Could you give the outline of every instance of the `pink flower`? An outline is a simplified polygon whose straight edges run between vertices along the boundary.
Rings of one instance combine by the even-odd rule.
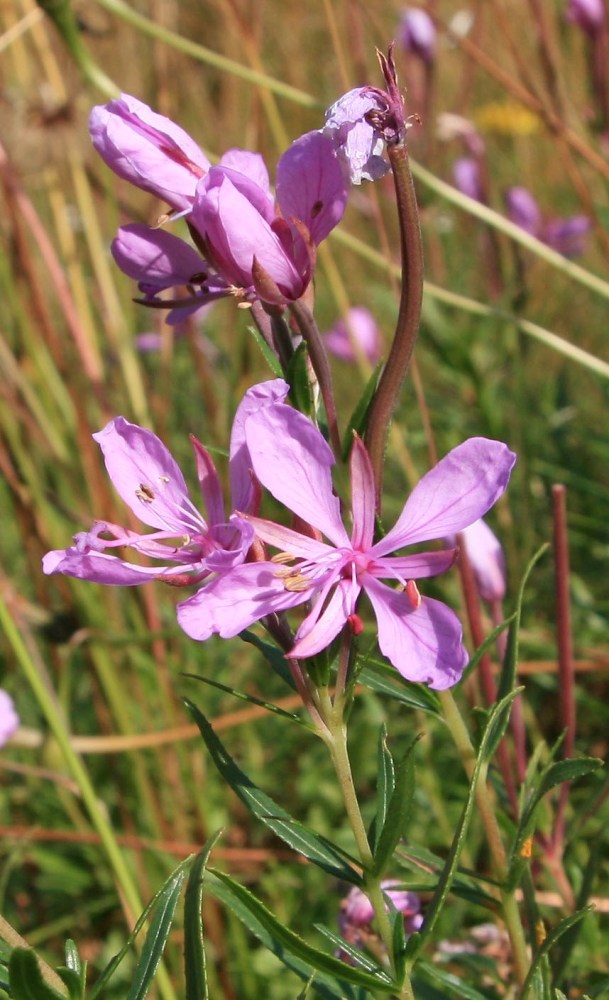
[[[453,165],[453,178],[455,186],[462,193],[477,201],[483,201],[483,191],[480,170],[480,164],[478,158],[467,156],[456,160]]]
[[[20,725],[20,720],[15,708],[13,700],[7,692],[0,688],[0,747],[4,746],[12,737]]]
[[[433,62],[435,58],[437,42],[437,32],[433,21],[429,14],[424,9],[416,8],[407,8],[402,13],[398,30],[398,42],[406,52],[417,56],[424,62],[429,64]]]
[[[120,177],[168,202],[174,209],[184,209],[192,204],[198,179],[209,170],[210,164],[206,156],[186,132],[169,119],[155,112],[146,104],[127,94],[122,95],[104,106],[94,107],[91,113],[89,127],[93,145],[106,164]]]
[[[186,132],[135,99],[124,95],[118,100],[92,110],[91,134],[95,147],[113,171],[128,181],[165,199],[183,215],[187,215],[197,250],[170,233],[140,225],[123,226],[113,244],[113,253],[120,268],[138,282],[144,304],[163,307],[157,293],[174,286],[185,285],[191,294],[167,306],[172,308],[168,321],[176,324],[206,303],[228,294],[280,305],[300,299],[312,278],[317,246],[339,222],[346,208],[347,188],[332,142],[318,132],[309,132],[295,141],[281,157],[277,167],[277,204],[271,192],[267,168],[259,154],[237,149],[229,150],[213,168]]]
[[[342,934],[345,924],[357,928],[362,928],[371,924],[374,918],[374,909],[367,895],[357,887],[353,887],[341,904],[340,926]],[[384,880],[381,885],[384,895],[391,903],[394,908],[408,918],[417,918],[420,914],[421,904],[419,896],[413,892],[399,889],[400,882],[395,880]],[[388,911],[390,906],[385,904]]]
[[[590,35],[596,34],[603,24],[605,16],[605,12],[603,0],[567,0],[565,15],[566,19],[576,24],[584,31]]]
[[[205,244],[209,261],[222,279],[249,297],[256,295],[264,301],[279,304],[300,299],[310,282],[315,262],[315,248],[341,219],[346,206],[347,192],[340,167],[331,142],[318,132],[310,132],[300,137],[281,157],[277,169],[277,213],[270,189],[268,174],[261,158],[254,154],[236,150],[225,154],[219,166],[211,169],[198,186],[191,220]]]
[[[244,426],[255,475],[277,500],[328,539],[329,543],[250,515],[244,515],[262,541],[280,550],[279,560],[241,565],[178,606],[178,622],[190,636],[201,641],[216,633],[226,638],[234,636],[264,616],[308,603],[309,611],[298,629],[290,655],[296,658],[310,657],[327,647],[349,621],[356,633],[363,627],[357,611],[360,594],[365,590],[377,619],[379,648],[403,676],[441,690],[458,682],[468,658],[462,643],[462,628],[455,614],[441,602],[420,596],[413,581],[446,571],[453,562],[455,552],[435,551],[402,556],[389,555],[404,547],[459,532],[485,513],[506,488],[515,457],[504,444],[480,438],[470,439],[449,453],[414,489],[394,527],[375,543],[375,490],[370,460],[362,442],[356,437],[351,454],[352,528],[350,537],[341,520],[339,500],[332,491],[331,473],[334,457],[322,435],[307,418],[283,403],[251,415]],[[385,585],[381,580],[388,579],[398,588]]]
[[[354,343],[358,345],[362,354],[373,365],[379,361],[382,350],[382,343],[379,329],[373,316],[368,310],[362,307],[354,307],[349,309],[344,319],[338,320],[332,329],[325,334],[324,339],[327,349],[338,358],[345,361],[354,362],[357,358]]]
[[[104,521],[97,521],[90,531],[76,534],[73,547],[47,553],[43,559],[43,569],[46,574],[59,573],[104,584],[132,586],[156,578],[177,585],[199,582],[212,574],[225,572],[244,560],[254,539],[254,528],[235,513],[226,518],[219,477],[209,453],[196,439],[192,439],[199,482],[208,517],[207,522],[191,502],[185,480],[176,462],[161,441],[151,432],[118,416],[94,437],[101,447],[108,472],[120,496],[143,523],[158,530],[143,535]],[[271,406],[285,398],[289,386],[279,379],[255,386],[247,392],[236,413],[230,443],[230,473],[233,504],[243,511],[255,510],[258,500],[257,489],[251,476],[251,462],[244,436],[244,421],[259,407]],[[150,566],[127,562],[107,552],[118,547],[127,547],[154,560],[168,560],[169,564]]]
[[[517,186],[507,189],[505,196],[506,208],[511,221],[555,250],[567,257],[575,257],[585,252],[587,235],[591,227],[590,219],[583,215],[561,218],[544,218],[536,200],[526,188]]]
[[[123,272],[138,282],[138,287],[143,296],[142,304],[170,309],[165,321],[171,325],[177,325],[193,313],[216,300],[231,293],[226,282],[216,274],[198,252],[181,239],[163,230],[156,229],[140,224],[132,224],[119,228],[111,248],[115,261]],[[191,294],[177,300],[172,303],[159,297],[159,293],[177,286],[185,286]]]
[[[382,156],[386,144],[395,144],[402,141],[409,125],[405,120],[403,100],[397,79],[392,42],[387,57],[378,52],[387,90],[366,86],[353,89],[340,98],[328,109],[323,134],[330,138],[352,184],[360,185],[362,179],[376,180],[388,173],[389,165]]]

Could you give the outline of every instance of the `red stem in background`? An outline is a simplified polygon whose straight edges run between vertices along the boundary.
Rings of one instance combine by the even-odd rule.
[[[563,747],[563,758],[568,758],[572,755],[575,741],[576,719],[569,585],[569,559],[566,502],[566,486],[556,483],[552,488],[553,535],[555,575],[555,585],[559,686],[558,692],[561,723],[566,732]],[[564,840],[565,813],[569,795],[569,783],[565,783],[561,786],[557,809],[552,843],[556,852],[561,852]]]

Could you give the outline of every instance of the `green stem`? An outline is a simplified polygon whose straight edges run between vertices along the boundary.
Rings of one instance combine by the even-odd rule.
[[[365,440],[373,466],[376,488],[377,508],[380,512],[385,445],[389,426],[413,352],[419,327],[423,290],[423,255],[417,203],[406,144],[403,140],[395,145],[388,147],[388,155],[392,166],[400,229],[402,272],[400,306],[394,339],[374,397],[371,404]]]
[[[46,718],[50,729],[62,753],[67,766],[77,785],[93,825],[99,836],[115,876],[131,924],[135,923],[136,918],[144,908],[128,867],[114,835],[112,828],[98,799],[84,764],[71,745],[70,736],[61,709],[40,665],[36,664],[16,626],[14,619],[4,601],[0,598],[0,622],[17,661],[20,665]],[[164,1000],[176,1000],[175,993],[164,966],[159,966],[157,976],[159,988]]]
[[[347,745],[347,730],[343,720],[342,706],[333,705],[328,688],[319,688],[320,712],[325,723],[326,731],[320,734],[328,748],[339,783],[347,816],[349,820],[364,872],[364,889],[374,909],[376,924],[391,964],[392,972],[395,976],[395,962],[393,950],[393,933],[382,890],[380,876],[372,876],[373,857],[360,809],[352,774]],[[415,1000],[408,974],[406,974],[397,997],[401,1000]]]
[[[514,892],[505,888],[507,882],[508,868],[507,856],[497,821],[494,805],[490,798],[487,782],[488,766],[484,765],[480,770],[479,777],[476,788],[476,801],[484,826],[495,877],[500,886],[501,901],[503,916],[510,939],[515,968],[520,986],[526,981],[529,965],[529,957],[521,919]],[[445,720],[450,731],[468,777],[471,782],[476,760],[476,754],[470,739],[469,733],[451,691],[447,690],[439,692]]]

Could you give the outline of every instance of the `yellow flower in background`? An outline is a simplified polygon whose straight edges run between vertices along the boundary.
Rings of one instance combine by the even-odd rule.
[[[507,135],[522,136],[532,135],[538,132],[540,124],[538,116],[518,102],[512,101],[497,101],[483,104],[474,112],[473,117],[476,124],[481,131]]]

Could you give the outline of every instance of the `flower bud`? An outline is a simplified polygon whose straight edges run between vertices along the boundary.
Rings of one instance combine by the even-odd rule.
[[[569,21],[576,24],[589,35],[594,35],[601,27],[603,23],[605,15],[603,0],[568,0],[565,12],[565,18]]]
[[[7,743],[15,733],[19,725],[20,720],[15,708],[13,700],[3,689],[0,689],[0,747]]]

